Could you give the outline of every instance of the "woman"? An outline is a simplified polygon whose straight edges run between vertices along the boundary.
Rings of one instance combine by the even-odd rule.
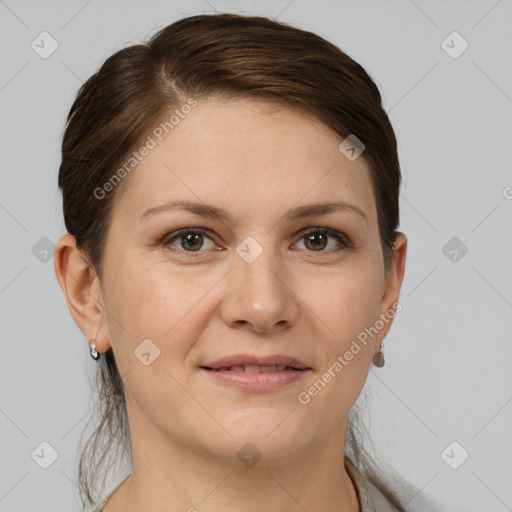
[[[400,305],[398,301],[405,268],[407,240],[398,228],[400,173],[395,136],[375,84],[359,64],[319,36],[264,18],[226,14],[189,17],[162,29],[146,44],[128,47],[111,56],[81,88],[69,114],[63,141],[59,177],[67,233],[58,241],[54,268],[72,315],[90,345],[91,356],[98,361],[102,383],[102,420],[81,463],[81,482],[88,504],[95,504],[93,471],[97,477],[101,468],[86,466],[87,453],[96,462],[100,440],[130,448],[132,471],[94,510],[108,512],[196,510],[203,511],[377,511],[404,510],[397,497],[379,475],[363,474],[346,451],[352,438],[348,415],[363,388],[371,364],[383,366],[382,342]]]

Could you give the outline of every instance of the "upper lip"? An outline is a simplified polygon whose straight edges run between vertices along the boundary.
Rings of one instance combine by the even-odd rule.
[[[246,354],[237,354],[219,359],[207,364],[201,366],[204,368],[210,368],[215,369],[227,367],[251,365],[262,366],[266,366],[283,365],[298,369],[308,369],[311,368],[292,357],[285,355],[277,355],[257,356]]]

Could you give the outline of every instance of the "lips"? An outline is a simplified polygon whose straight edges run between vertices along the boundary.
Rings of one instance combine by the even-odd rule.
[[[253,393],[264,393],[283,390],[291,386],[296,386],[312,368],[308,366],[298,359],[290,356],[278,354],[273,355],[257,356],[249,354],[237,354],[210,362],[200,367],[209,380],[217,385],[226,386]]]

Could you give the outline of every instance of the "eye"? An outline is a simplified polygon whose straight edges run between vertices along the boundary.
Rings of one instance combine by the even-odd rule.
[[[350,247],[350,242],[345,235],[336,231],[325,228],[310,228],[304,232],[301,239],[304,243],[309,252],[319,252],[336,253]],[[166,236],[161,242],[161,246],[172,247],[179,251],[180,248],[187,252],[204,252],[200,249],[213,249],[217,247],[210,236],[207,235],[207,231],[199,227],[194,229],[183,229]],[[329,243],[329,237],[338,242],[337,247],[325,250]],[[205,240],[210,241],[210,247],[205,247]],[[175,245],[179,242],[179,246]]]
[[[181,248],[187,252],[201,252],[200,250],[204,244],[205,238],[211,242],[213,246],[205,248],[210,249],[216,246],[211,238],[207,236],[205,230],[201,229],[183,229],[163,239],[161,244],[164,246],[175,246],[173,242],[178,241]]]
[[[329,229],[316,227],[317,228],[309,228],[303,235],[301,241],[304,241],[306,248],[310,249],[309,252],[321,252],[336,253],[350,247],[350,244],[346,236],[341,233]],[[338,242],[338,246],[332,249],[325,251],[324,249],[327,247],[329,238],[333,238]]]

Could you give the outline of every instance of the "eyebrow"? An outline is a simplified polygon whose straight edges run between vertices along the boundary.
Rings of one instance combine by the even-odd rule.
[[[184,210],[205,218],[214,218],[227,223],[234,223],[234,218],[228,211],[222,208],[207,204],[188,200],[173,200],[160,206],[150,208],[143,213],[139,218],[139,222],[150,216],[164,211],[179,210]],[[341,211],[357,215],[368,223],[368,218],[364,211],[355,205],[341,201],[335,201],[299,206],[292,209],[284,215],[284,219],[288,221],[293,221],[310,217],[324,215],[337,211]]]

